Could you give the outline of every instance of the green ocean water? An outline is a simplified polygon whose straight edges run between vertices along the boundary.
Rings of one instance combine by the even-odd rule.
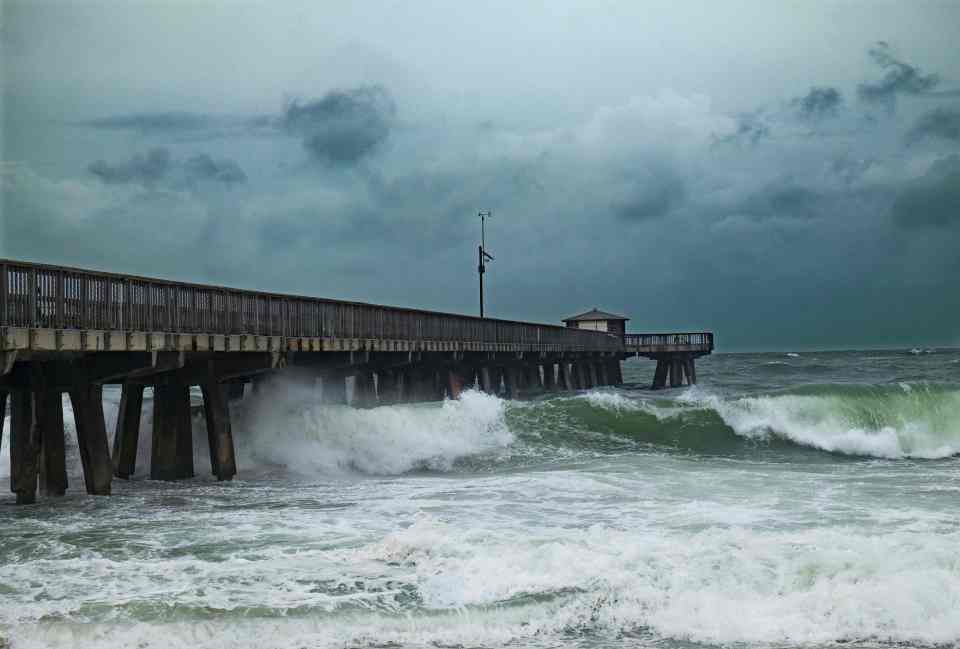
[[[960,351],[899,351],[715,355],[698,361],[699,386],[651,392],[652,362],[632,360],[624,364],[625,386],[511,402],[469,391],[461,401],[357,410],[322,404],[313,386],[279,380],[233,409],[240,478],[222,485],[209,477],[202,417],[195,420],[197,478],[176,484],[148,481],[148,456],[140,456],[134,481],[115,481],[112,498],[83,495],[78,457],[69,457],[71,489],[65,498],[17,508],[10,493],[0,498],[0,636],[12,647],[590,647],[847,647],[884,646],[953,647],[960,640]],[[116,415],[117,393],[106,391],[108,429]],[[0,478],[8,478],[7,430],[0,453]],[[140,447],[149,449],[149,397]]]

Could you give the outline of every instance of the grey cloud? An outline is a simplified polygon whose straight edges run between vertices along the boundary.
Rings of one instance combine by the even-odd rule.
[[[89,165],[88,170],[102,181],[109,184],[138,183],[149,186],[154,184],[161,180],[170,172],[172,165],[169,151],[164,148],[154,148],[148,152],[146,156],[136,155],[128,162],[112,165],[102,160],[95,161]]]
[[[824,198],[819,192],[791,182],[770,184],[759,191],[748,196],[738,205],[734,208],[734,212],[758,218],[770,218],[781,217],[808,219],[821,215]]]
[[[880,68],[886,71],[879,81],[862,83],[858,87],[858,96],[865,102],[883,105],[892,111],[895,107],[896,99],[898,94],[917,95],[929,93],[941,82],[937,74],[923,74],[918,67],[897,58],[889,44],[880,40],[869,51],[869,56]]]
[[[733,133],[723,137],[715,138],[715,143],[726,144],[745,144],[756,145],[763,139],[770,137],[770,128],[761,118],[759,113],[742,113],[736,116],[736,129]]]
[[[286,131],[301,136],[305,149],[317,160],[334,165],[351,166],[373,153],[390,135],[396,111],[395,105],[389,93],[381,86],[374,85],[345,90],[333,90],[320,99],[306,103],[292,102],[286,108],[280,123]]]
[[[182,162],[173,160],[168,149],[161,147],[152,149],[145,155],[137,155],[126,162],[111,164],[101,160],[95,161],[88,166],[88,171],[106,184],[138,184],[148,187],[153,187],[161,183],[177,186],[192,186],[205,181],[218,182],[228,185],[246,182],[247,176],[236,162],[225,159],[214,159],[206,154],[199,154]]]
[[[908,139],[912,141],[916,141],[928,138],[941,138],[960,142],[960,111],[954,109],[938,108],[926,113],[919,118],[909,132]]]
[[[821,119],[835,115],[843,103],[842,94],[834,87],[819,87],[813,86],[806,95],[794,99],[791,104],[799,110],[801,116],[808,119]]]
[[[943,227],[960,224],[960,155],[953,154],[934,163],[925,175],[902,190],[894,202],[892,215],[895,223],[904,228]]]
[[[637,183],[626,200],[614,206],[614,212],[617,218],[627,221],[641,221],[659,218],[666,215],[682,203],[686,196],[687,191],[685,182],[679,175],[667,174],[648,179]]]
[[[198,180],[211,180],[221,182],[228,185],[246,182],[247,178],[245,173],[236,162],[224,159],[215,160],[205,153],[189,158],[184,163],[184,168],[189,179]]]
[[[86,121],[80,123],[86,126],[99,129],[116,130],[134,130],[144,134],[168,133],[199,130],[210,127],[214,121],[211,116],[196,113],[172,111],[174,112],[149,112],[115,115]]]

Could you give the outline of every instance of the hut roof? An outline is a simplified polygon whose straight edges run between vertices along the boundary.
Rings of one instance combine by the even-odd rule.
[[[562,322],[585,321],[608,321],[612,320],[621,321],[629,321],[627,317],[598,310],[596,307],[589,311],[578,315],[563,319]]]

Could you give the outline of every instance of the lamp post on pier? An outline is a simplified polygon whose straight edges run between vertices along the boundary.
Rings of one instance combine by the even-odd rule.
[[[488,210],[481,210],[478,214],[481,219],[481,243],[478,247],[478,263],[479,285],[480,311],[480,317],[484,318],[484,286],[483,281],[485,270],[486,261],[491,261],[495,258],[487,252],[485,246],[485,219],[492,217],[492,212]]]

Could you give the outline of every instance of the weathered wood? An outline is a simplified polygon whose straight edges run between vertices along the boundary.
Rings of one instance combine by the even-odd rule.
[[[16,504],[31,504],[36,501],[39,461],[39,447],[38,428],[36,424],[34,394],[25,390],[11,393],[10,459],[10,489],[16,496]]]
[[[83,470],[86,493],[93,495],[107,495],[111,494],[112,464],[105,426],[102,397],[102,386],[91,383],[83,383],[72,388],[69,392],[75,419],[75,425]]]
[[[154,402],[153,433],[151,459],[151,479],[173,481],[193,476],[192,430],[190,418],[190,400],[188,387],[181,384],[169,383],[156,385],[154,389]]]
[[[64,496],[68,486],[66,463],[65,435],[62,397],[59,390],[47,388],[39,388],[35,394],[35,410],[40,448],[39,475],[42,493],[47,496]]]
[[[113,454],[114,476],[123,479],[129,479],[134,475],[135,471],[142,411],[143,397],[145,386],[128,382],[123,384],[113,443]]]
[[[211,378],[201,384],[212,474],[219,480],[224,481],[231,480],[237,473],[235,453],[229,410],[229,401],[226,396],[223,386]]]

